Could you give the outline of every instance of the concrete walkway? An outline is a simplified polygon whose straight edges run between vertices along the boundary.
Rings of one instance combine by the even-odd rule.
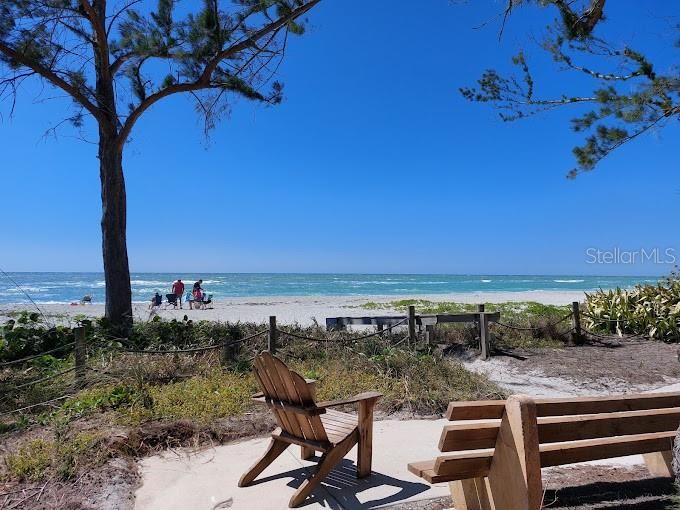
[[[237,488],[237,480],[265,450],[269,438],[265,437],[220,446],[191,454],[185,450],[147,458],[141,461],[142,484],[136,494],[136,510],[220,510],[229,508],[236,510],[284,510],[294,491],[303,481],[315,463],[300,460],[298,447],[292,446],[262,473],[254,485],[244,488]],[[376,421],[374,427],[373,475],[363,480],[356,480],[356,448],[343,460],[302,508],[308,509],[359,510],[382,508],[396,504],[445,496],[449,496],[448,483],[431,486],[408,472],[406,467],[409,462],[431,459],[439,455],[437,445],[445,419],[400,421],[396,420]],[[586,463],[619,466],[630,466],[644,463],[641,455]]]
[[[292,446],[264,471],[252,487],[237,488],[237,480],[264,451],[270,438],[266,437],[224,445],[192,454],[183,451],[177,454],[169,453],[144,459],[141,463],[142,483],[136,494],[136,510],[214,510],[230,508],[236,510],[279,510],[287,508],[288,501],[315,463],[299,460],[300,447]],[[374,422],[374,437],[373,476],[360,480],[356,479],[356,446],[307,501],[303,508],[310,509],[354,510],[380,508],[397,503],[441,497],[449,494],[447,483],[431,486],[408,472],[406,466],[410,462],[434,458],[438,453],[437,444],[445,419],[404,421],[390,420]]]

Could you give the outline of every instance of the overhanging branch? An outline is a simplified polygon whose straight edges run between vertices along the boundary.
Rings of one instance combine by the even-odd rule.
[[[130,134],[135,123],[147,109],[160,100],[171,95],[184,92],[194,92],[199,90],[215,88],[224,88],[219,85],[211,83],[212,75],[222,61],[231,57],[246,49],[253,47],[257,48],[257,41],[270,34],[277,32],[289,23],[304,14],[322,0],[311,0],[311,1],[273,22],[254,32],[246,38],[219,52],[210,60],[197,80],[193,82],[170,85],[145,98],[132,112],[126,120],[118,136],[118,145],[121,149]],[[118,62],[122,56],[113,65],[121,66]]]
[[[103,121],[105,120],[104,116],[100,110],[80,91],[75,87],[60,77],[53,71],[36,60],[27,57],[2,41],[0,41],[0,52],[7,56],[11,59],[30,69],[57,87],[63,90],[98,120]]]

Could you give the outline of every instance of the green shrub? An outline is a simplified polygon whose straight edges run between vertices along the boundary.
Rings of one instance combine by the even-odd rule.
[[[53,477],[62,480],[70,480],[81,466],[99,463],[104,457],[103,453],[96,447],[102,438],[96,434],[83,432],[70,439],[35,439],[21,446],[16,452],[10,453],[5,457],[5,463],[9,474],[20,481],[40,481]]]
[[[621,334],[627,333],[645,335],[668,342],[680,342],[680,279],[674,274],[656,284],[637,285],[629,290],[617,288],[612,290],[599,290],[591,294],[586,294],[584,322],[587,328],[597,331]]]

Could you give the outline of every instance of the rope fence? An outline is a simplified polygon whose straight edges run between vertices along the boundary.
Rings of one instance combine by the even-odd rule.
[[[256,333],[244,338],[213,345],[200,347],[181,349],[153,350],[141,349],[143,350],[125,349],[121,352],[139,354],[170,354],[191,353],[202,352],[221,348],[225,348],[242,343],[265,334],[269,332],[269,329],[267,329]]]
[[[391,332],[391,330],[408,322],[408,317],[402,320],[383,329],[383,330],[355,337],[351,337],[346,340],[351,341],[357,341],[375,337],[383,336],[385,332]],[[288,331],[282,330],[277,328],[276,331],[281,334],[304,340],[318,342],[337,342],[337,340],[333,340],[327,337],[325,338],[312,337]]]
[[[58,352],[69,347],[73,347],[75,344],[75,342],[71,342],[71,343],[60,346],[50,350],[23,358],[6,362],[1,362],[0,367],[9,366],[22,363],[56,352]]]
[[[550,328],[554,327],[560,324],[569,319],[574,317],[574,313],[570,311],[570,313],[556,321],[542,326],[532,327],[526,327],[516,326],[499,321],[495,321],[494,324],[510,329],[520,331],[527,331],[538,332]]]
[[[353,333],[345,335],[328,331],[323,335],[306,334],[302,331],[292,331],[285,327],[277,327],[275,315],[269,318],[269,327],[255,332],[239,339],[232,339],[210,345],[180,348],[134,349],[124,345],[130,340],[99,333],[93,335],[88,344],[85,327],[74,328],[75,341],[54,348],[37,354],[10,361],[0,362],[0,368],[17,366],[47,355],[72,349],[76,365],[42,377],[36,373],[37,378],[12,387],[3,399],[7,405],[14,400],[14,406],[31,403],[21,400],[16,392],[55,380],[74,372],[74,384],[63,385],[63,381],[44,387],[51,390],[53,396],[58,391],[63,391],[67,394],[0,413],[0,417],[51,405],[73,396],[74,390],[109,380],[115,380],[124,376],[118,367],[111,372],[106,369],[117,366],[111,364],[114,352],[138,355],[168,355],[191,354],[223,350],[220,365],[228,361],[253,361],[250,350],[237,359],[238,351],[231,348],[266,336],[267,343],[265,349],[274,354],[279,346],[285,352],[294,344],[285,342],[277,346],[278,337],[284,337],[318,343],[333,343],[351,349],[354,342],[374,338],[383,338],[389,333],[388,343],[393,348],[408,342],[409,348],[416,348],[418,340],[423,338],[422,324],[425,325],[424,337],[426,346],[433,346],[434,324],[449,322],[476,322],[480,332],[480,345],[483,359],[487,359],[490,345],[489,326],[496,323],[499,327],[521,332],[539,332],[554,328],[571,319],[572,323],[569,329],[561,328],[561,334],[573,334],[576,339],[586,337],[612,341],[612,335],[597,333],[581,325],[581,319],[614,323],[625,323],[625,319],[601,319],[587,312],[580,312],[579,303],[572,303],[572,312],[544,325],[532,326],[522,326],[500,321],[499,312],[485,312],[483,304],[479,306],[477,312],[458,314],[465,317],[455,317],[451,314],[437,315],[415,315],[415,307],[409,306],[408,317],[380,317],[365,325],[376,325],[379,330],[357,335]],[[392,331],[403,326],[408,326],[408,335],[395,341]],[[93,362],[92,352],[106,353]],[[651,338],[645,335],[630,335],[624,338]],[[43,393],[41,397],[46,398],[50,393]],[[90,354],[90,361],[88,365],[88,350]],[[25,373],[30,376],[30,370]]]

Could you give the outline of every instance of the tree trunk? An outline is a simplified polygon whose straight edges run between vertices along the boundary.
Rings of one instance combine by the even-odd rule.
[[[106,21],[106,1],[95,1],[87,14],[93,25],[93,46],[96,75],[96,100],[103,118],[99,120],[99,150],[102,209],[102,247],[106,289],[105,316],[116,333],[127,338],[132,328],[131,289],[126,238],[126,196],[122,162],[123,143],[119,143],[118,136],[119,119],[117,113],[114,85],[110,67],[108,42],[105,34]]]
[[[122,163],[122,150],[117,147],[115,134],[100,128],[99,152],[102,207],[102,216],[101,221],[103,260],[106,288],[105,317],[124,337],[130,332],[132,323],[131,289],[126,238],[126,194]]]

